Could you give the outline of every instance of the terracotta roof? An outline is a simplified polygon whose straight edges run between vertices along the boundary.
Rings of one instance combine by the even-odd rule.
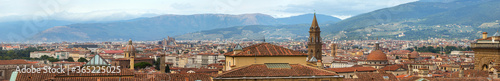
[[[52,62],[55,64],[85,64],[85,62],[72,62],[64,61],[60,61],[58,62]]]
[[[405,54],[412,52],[408,50],[395,50],[388,53],[389,54],[402,54],[407,55]]]
[[[420,53],[420,55],[439,55],[437,53],[427,52],[424,52]]]
[[[228,71],[218,75],[218,76],[215,77],[282,77],[287,76],[285,77],[292,76],[330,76],[337,75],[337,74],[331,71],[326,70],[308,66],[299,64],[289,64],[290,68],[269,68],[264,64],[252,64],[254,65],[245,66]]]
[[[401,64],[397,64],[395,65],[386,66],[382,68],[381,69],[381,70],[388,71],[395,71],[400,68],[403,68],[404,70],[403,66],[405,65]]]
[[[424,79],[431,81],[499,81],[497,80],[488,80],[488,78],[486,77],[475,77],[459,78],[440,78],[424,77],[412,77],[410,78],[404,78],[400,80],[403,81],[416,81],[423,78]]]
[[[60,78],[51,78],[45,80],[47,81],[139,81],[144,79],[129,77],[62,77]]]
[[[135,61],[140,60],[153,60],[153,58],[150,58],[144,57],[142,58],[134,58],[134,60],[137,60]],[[117,59],[112,59],[115,60],[131,60],[127,58],[119,58]]]
[[[133,73],[131,70],[127,69],[122,69],[122,72],[118,73],[70,73],[69,75],[65,73],[18,73],[17,78],[16,76],[16,81],[48,81],[46,80],[53,81],[105,81],[164,81],[169,81],[167,80],[174,81],[191,81],[198,80],[207,81],[211,81],[211,79],[209,75],[201,74],[197,73],[181,74],[176,74],[154,73],[149,74],[143,73]]]
[[[223,54],[226,56],[307,56],[307,54],[297,51],[296,51],[279,46],[267,43],[259,43],[261,44],[257,44],[243,48],[243,51],[235,54],[233,53],[234,51]]]
[[[212,67],[223,68],[224,66],[224,64],[222,63],[214,63],[207,65],[209,67],[214,66]]]
[[[186,74],[155,74],[155,77],[150,81],[170,81],[168,80],[173,81],[193,81],[197,80],[206,81],[212,81],[212,80],[209,75],[196,73],[190,73]]]
[[[333,71],[338,73],[353,72],[355,71],[360,72],[365,72],[369,71],[367,72],[375,71],[378,69],[371,67],[347,67],[345,68],[328,68],[327,70]]]
[[[371,52],[367,57],[367,61],[387,61],[387,57],[386,54],[385,54],[380,50],[375,50],[371,51]]]
[[[31,64],[31,63],[25,60],[21,60],[23,59],[19,60],[2,60],[0,61],[0,65],[8,65],[21,64]]]
[[[56,73],[18,73],[16,79],[14,80],[19,81],[43,81],[56,76]],[[42,70],[41,72],[43,72]]]
[[[406,74],[402,74],[402,75],[395,76],[398,78],[405,78],[414,77]]]
[[[107,54],[113,54],[120,53],[124,53],[123,50],[104,50],[103,52]]]
[[[359,78],[354,79],[357,81],[399,81],[399,79],[391,73],[358,73],[354,74]]]
[[[463,71],[464,74],[463,77],[488,77],[489,75],[490,74],[486,71],[483,71],[471,69]],[[452,76],[444,76],[446,77],[456,78],[460,77],[458,76],[460,72],[458,71],[455,72],[450,75]]]

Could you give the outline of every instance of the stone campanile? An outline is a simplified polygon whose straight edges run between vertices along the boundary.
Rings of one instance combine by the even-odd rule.
[[[315,13],[314,12],[314,17],[309,31],[310,35],[308,41],[308,54],[307,61],[310,62],[317,62],[322,59],[322,43],[320,35],[320,28],[317,22]]]

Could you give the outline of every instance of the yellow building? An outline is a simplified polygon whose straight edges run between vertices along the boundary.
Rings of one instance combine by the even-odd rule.
[[[235,68],[246,66],[254,64],[275,63],[279,63],[300,64],[307,64],[306,60],[307,56],[307,54],[296,51],[267,43],[260,43],[262,44],[257,44],[243,48],[242,48],[238,44],[232,52],[225,53],[226,65],[225,64],[224,71],[232,70],[230,69]]]
[[[311,66],[299,64],[277,63],[267,63],[263,64],[254,64],[235,69],[224,73],[219,74],[213,78],[213,81],[342,81],[343,77],[338,76],[335,72]]]
[[[321,52],[322,45],[319,27],[316,20],[316,16],[314,14],[313,22],[311,26],[309,31],[311,35],[309,39],[308,46],[308,54],[278,46],[266,43],[257,44],[243,48],[239,45],[236,45],[233,51],[224,54],[226,63],[224,67],[224,72],[219,74],[212,79],[215,81],[342,81],[344,77],[338,76],[335,72],[323,69],[322,58],[322,50]]]

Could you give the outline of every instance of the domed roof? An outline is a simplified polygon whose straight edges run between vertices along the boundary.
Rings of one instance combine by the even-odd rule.
[[[135,48],[132,44],[132,40],[130,39],[128,43],[125,47],[124,52],[134,52],[135,50]]]
[[[367,57],[367,61],[387,61],[387,57],[386,54],[385,54],[380,50],[375,50],[371,51],[371,52]]]

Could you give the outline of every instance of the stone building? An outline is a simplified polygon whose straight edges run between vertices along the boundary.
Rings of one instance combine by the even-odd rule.
[[[486,32],[481,33],[483,34],[481,39],[477,39],[477,42],[471,43],[471,47],[475,54],[474,55],[474,60],[475,58],[474,65],[474,69],[481,70],[487,70],[492,67],[496,66],[495,62],[500,62],[500,35],[497,31],[493,36],[489,37],[487,35],[488,33]]]

